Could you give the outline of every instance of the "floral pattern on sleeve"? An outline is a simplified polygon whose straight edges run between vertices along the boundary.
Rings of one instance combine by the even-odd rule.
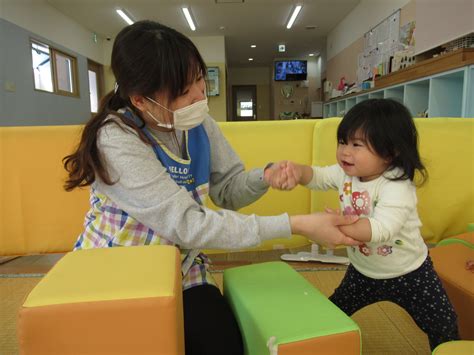
[[[368,256],[372,254],[372,250],[371,249],[367,244],[363,243],[364,244],[359,245],[359,250],[363,255]]]
[[[392,253],[392,246],[384,245],[383,246],[379,246],[377,249],[377,254],[382,256],[386,256]]]
[[[352,194],[352,206],[358,215],[368,215],[370,212],[370,197],[368,191],[358,192],[357,191]]]

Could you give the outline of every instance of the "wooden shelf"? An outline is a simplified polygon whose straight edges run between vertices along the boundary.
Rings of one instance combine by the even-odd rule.
[[[371,98],[391,98],[403,103],[409,110],[414,117],[426,116],[433,117],[474,117],[474,100],[470,99],[474,96],[474,65],[467,64],[459,68],[456,63],[456,68],[445,71],[431,68],[428,72],[433,74],[414,78],[410,80],[365,91],[332,99],[324,103],[324,117],[342,116],[358,103]],[[474,51],[467,51],[474,56]],[[472,63],[464,60],[463,63]]]
[[[433,58],[426,60],[403,69],[383,76],[375,79],[375,89],[378,89],[418,79],[424,77],[469,65],[474,63],[474,48],[464,48]]]

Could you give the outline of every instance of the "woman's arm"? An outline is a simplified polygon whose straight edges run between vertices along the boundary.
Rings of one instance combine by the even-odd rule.
[[[344,216],[326,213],[313,213],[315,214],[290,216],[290,221],[292,232],[305,236],[317,243],[322,244],[329,248],[333,248],[339,245],[359,245],[360,242],[344,234],[341,230],[344,227],[349,227],[358,220],[358,216]]]
[[[124,211],[165,238],[185,248],[243,248],[257,245],[265,240],[279,237],[290,238],[291,232],[288,214],[276,216],[262,217],[254,215],[244,215],[228,210],[214,211],[198,204],[185,189],[178,186],[172,179],[158,159],[150,146],[142,142],[129,127],[123,128],[114,123],[101,128],[98,140],[98,147],[114,185],[107,185],[99,179],[94,187],[108,197]]]
[[[99,179],[95,182],[94,187],[109,198],[122,210],[160,235],[184,248],[243,248],[258,245],[266,240],[277,238],[290,238],[292,231],[324,244],[346,243],[347,239],[340,233],[335,233],[340,221],[331,217],[323,217],[318,214],[294,216],[291,221],[287,213],[276,216],[245,215],[229,210],[214,211],[198,204],[185,189],[178,186],[172,179],[164,167],[157,159],[151,147],[142,142],[129,127],[122,128],[112,123],[101,129],[98,140],[98,147],[114,185],[107,185]]]
[[[223,135],[220,129],[210,116],[204,122],[204,126],[208,135],[211,147],[211,165],[210,188],[209,196],[217,206],[233,210],[237,210],[252,203],[260,198],[268,189],[268,185],[263,178],[263,168],[254,169],[246,172],[243,163],[227,141]]]

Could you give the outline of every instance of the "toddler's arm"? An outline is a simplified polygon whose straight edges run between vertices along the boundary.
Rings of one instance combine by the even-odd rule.
[[[358,241],[365,242],[370,242],[372,237],[372,231],[370,221],[366,218],[361,218],[354,223],[349,225],[340,225],[339,228],[341,232],[350,237]],[[340,210],[334,210],[330,208],[325,208],[325,212],[332,214],[340,215]]]
[[[313,177],[313,170],[311,166],[300,164],[294,163],[296,162],[287,161],[285,170],[287,179],[283,181],[282,188],[288,190],[290,190],[299,184],[303,185],[307,185],[311,181]]]
[[[344,225],[338,226],[341,232],[350,237],[356,240],[363,242],[370,242],[372,238],[372,233],[370,221],[366,218],[361,218],[353,224],[349,225]]]

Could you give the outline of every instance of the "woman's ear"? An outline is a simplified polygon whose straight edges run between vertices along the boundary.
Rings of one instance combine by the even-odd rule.
[[[144,111],[146,111],[146,104],[145,104],[147,100],[144,96],[138,95],[131,95],[130,98],[130,100],[133,106],[137,108],[139,110],[143,112]]]

